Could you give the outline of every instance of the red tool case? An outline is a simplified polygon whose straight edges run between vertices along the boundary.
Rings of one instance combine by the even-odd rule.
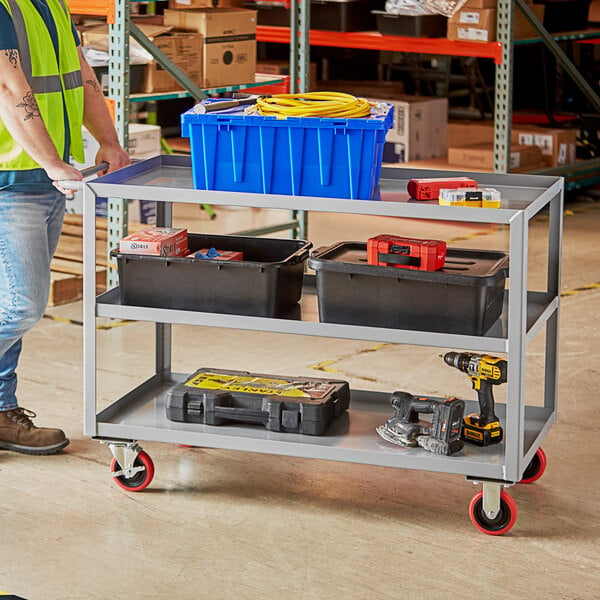
[[[434,178],[412,179],[407,183],[407,190],[411,197],[417,200],[437,200],[439,197],[439,190],[444,189],[477,188],[478,186],[476,181],[467,177],[455,177],[453,178]]]
[[[408,238],[384,234],[369,239],[367,243],[367,260],[369,265],[386,266],[391,266],[413,270],[434,271],[441,269],[444,265],[446,254],[446,243],[438,240],[424,240]]]

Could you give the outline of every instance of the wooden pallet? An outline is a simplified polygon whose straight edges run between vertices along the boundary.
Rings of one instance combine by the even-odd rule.
[[[58,246],[51,264],[51,285],[48,306],[56,306],[72,302],[82,299],[83,295],[83,238],[82,215],[65,215],[64,223]],[[107,224],[105,218],[96,218],[96,293],[102,293],[106,288],[107,256]]]

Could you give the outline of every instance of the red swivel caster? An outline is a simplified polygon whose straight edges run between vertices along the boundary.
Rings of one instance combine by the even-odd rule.
[[[499,506],[494,510],[486,511],[484,505],[484,490],[477,493],[471,501],[469,509],[469,515],[472,522],[478,530],[489,535],[501,535],[507,532],[512,528],[516,521],[518,511],[515,501],[508,493],[503,490],[500,491]]]
[[[531,483],[537,481],[542,476],[545,471],[547,463],[547,459],[545,453],[540,446],[523,474],[523,477],[519,483]]]
[[[140,491],[146,488],[151,482],[154,476],[154,465],[152,460],[148,454],[142,450],[138,444],[134,442],[132,443],[109,443],[109,447],[114,457],[109,468],[116,483],[122,488],[128,491]]]

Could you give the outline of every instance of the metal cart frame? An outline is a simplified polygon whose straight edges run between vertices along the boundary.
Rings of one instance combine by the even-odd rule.
[[[118,463],[112,475],[123,481],[144,475],[145,465],[139,459],[141,449],[135,440],[156,441],[460,474],[483,483],[483,509],[491,520],[500,511],[502,488],[520,482],[556,418],[559,302],[563,201],[563,182],[561,178],[524,175],[477,174],[480,185],[502,191],[502,208],[490,209],[439,206],[430,202],[410,201],[406,189],[408,179],[422,177],[447,177],[458,173],[383,168],[380,184],[382,194],[394,194],[398,201],[369,201],[201,191],[193,189],[190,157],[159,156],[104,176],[84,185],[84,434],[108,443]],[[503,224],[509,227],[510,287],[506,294],[503,316],[484,337],[305,321],[289,318],[267,318],[121,305],[118,286],[95,298],[95,197],[107,197],[158,201],[158,225],[171,225],[172,202],[241,206],[456,221]],[[186,376],[171,371],[171,324],[196,325],[449,348],[506,354],[509,361],[506,404],[497,404],[497,413],[504,425],[505,435],[502,444],[481,448],[469,445],[461,454],[448,457],[433,454],[421,449],[399,451],[379,438],[374,428],[390,416],[389,394],[353,390],[349,415],[335,422],[325,436],[280,434],[253,427],[211,426],[170,422],[164,415],[164,394],[169,387]],[[100,412],[96,408],[96,316],[156,322],[156,374]],[[546,290],[528,291],[528,222],[546,208],[549,216]],[[544,406],[532,406],[525,403],[525,360],[527,347],[545,329]],[[466,411],[477,412],[477,402],[467,402]]]

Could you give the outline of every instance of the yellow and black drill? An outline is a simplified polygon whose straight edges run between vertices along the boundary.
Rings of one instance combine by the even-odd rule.
[[[492,389],[492,385],[499,385],[507,381],[507,361],[498,357],[471,353],[447,352],[443,358],[446,363],[467,374],[472,383],[472,387],[477,391],[480,410],[480,414],[472,414],[464,417],[463,421],[462,440],[481,446],[486,446],[501,442],[503,438],[503,432],[498,418],[495,414],[494,399]]]

